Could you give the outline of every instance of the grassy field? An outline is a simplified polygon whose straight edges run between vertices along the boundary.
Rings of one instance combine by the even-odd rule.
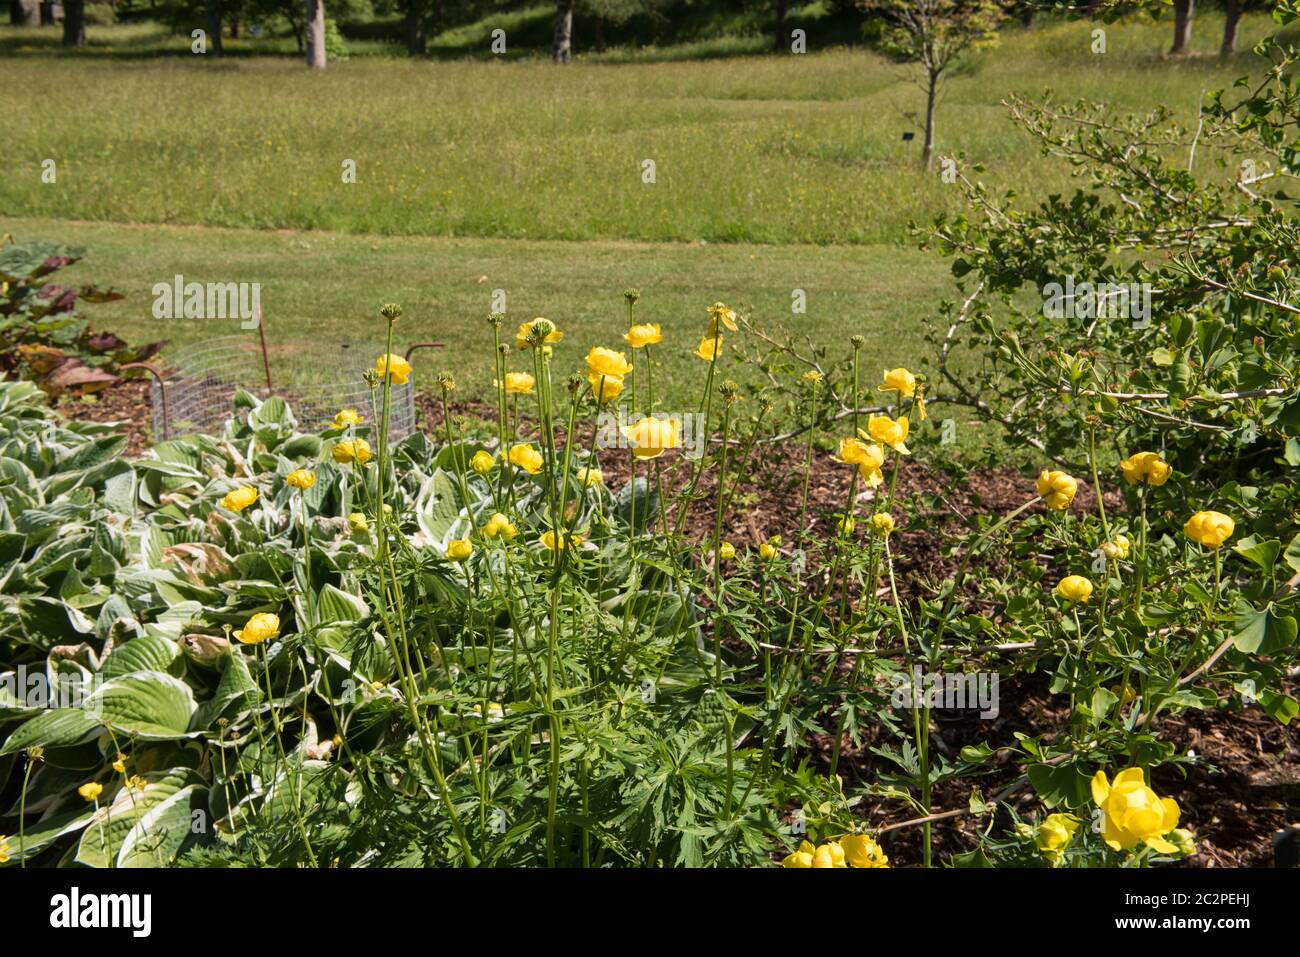
[[[417,62],[371,57],[341,62],[317,77],[290,58],[118,57],[98,46],[72,57],[35,42],[39,34],[3,29],[0,43],[9,55],[0,103],[7,120],[0,179],[0,210],[13,215],[410,235],[667,242],[894,243],[905,241],[907,222],[960,206],[955,189],[916,169],[919,139],[904,143],[902,133],[920,129],[922,100],[913,69],[862,50],[837,49],[798,56],[617,64],[592,56],[561,70],[535,58],[506,62]],[[990,185],[1044,192],[1068,188],[1067,172],[1045,160],[1010,124],[999,101],[1010,91],[1099,99],[1133,110],[1165,103],[1190,120],[1204,91],[1224,86],[1256,65],[1248,52],[1225,64],[1212,56],[1166,61],[1167,25],[1111,25],[1105,55],[1089,52],[1091,23],[1008,30],[1004,44],[973,57],[947,87],[939,125],[939,151],[961,151],[987,165]],[[1198,17],[1196,38],[1207,49],[1217,42],[1216,19]],[[96,27],[91,38],[111,49],[115,35],[147,27]],[[1270,21],[1254,16],[1243,25],[1243,49],[1260,36]],[[58,163],[57,184],[40,182],[43,159]],[[356,161],[357,182],[343,183],[343,161]],[[655,183],[642,182],[645,160],[655,162]]]
[[[57,220],[0,218],[0,230],[24,239],[75,240],[91,249],[90,257],[64,272],[68,282],[112,284],[126,299],[86,308],[96,327],[112,329],[134,341],[170,340],[168,355],[178,355],[212,337],[239,334],[238,321],[156,320],[151,313],[153,284],[182,273],[186,280],[259,282],[276,376],[290,383],[313,382],[345,343],[376,343],[384,330],[376,309],[385,301],[400,301],[408,312],[397,328],[401,345],[429,339],[449,343],[444,354],[420,353],[424,385],[442,368],[454,372],[464,395],[482,394],[492,380],[492,331],[485,321],[495,289],[505,289],[507,314],[512,325],[541,314],[555,320],[568,334],[557,369],[577,370],[591,345],[619,345],[627,322],[622,290],[634,286],[643,292],[637,316],[663,325],[669,339],[658,351],[660,394],[688,405],[699,393],[703,363],[692,356],[706,323],[706,305],[719,299],[750,310],[764,327],[807,334],[839,355],[848,353],[848,336],[860,332],[870,339],[864,355],[871,377],[885,364],[917,363],[923,354],[919,305],[937,302],[949,287],[945,262],[906,247],[827,247],[667,244],[372,237],[341,234],[80,223]],[[805,290],[808,312],[795,316],[791,309],[791,290]],[[728,376],[747,377],[728,363]]]

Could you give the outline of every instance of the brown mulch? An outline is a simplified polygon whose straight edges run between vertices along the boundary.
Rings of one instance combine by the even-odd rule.
[[[1300,821],[1300,750],[1291,732],[1256,709],[1192,711],[1161,719],[1163,735],[1183,753],[1193,751],[1198,759],[1190,766],[1163,768],[1156,776],[1156,789],[1179,800],[1185,824],[1198,836],[1198,854],[1184,863],[1187,867],[1272,866],[1274,834]],[[913,461],[899,477],[899,496],[939,495],[930,508],[918,513],[895,534],[895,548],[907,579],[939,580],[955,571],[955,563],[941,554],[945,533],[978,513],[1006,513],[1034,494],[1032,479],[1009,467],[972,472],[958,483]],[[723,517],[725,538],[755,546],[772,534],[781,534],[785,550],[796,546],[800,536],[804,444],[797,440],[782,446],[765,446],[751,461],[730,466],[743,469],[748,479],[732,513]],[[1065,724],[1058,698],[1048,692],[1048,676],[1042,672],[1002,678],[999,717],[985,721],[972,712],[935,712],[935,750],[954,758],[962,747],[986,741],[995,746],[1014,742],[1014,731],[1033,733]],[[124,423],[133,456],[147,448],[151,430],[147,383],[127,382],[90,402],[64,401],[59,409],[71,417]],[[815,449],[808,493],[808,534],[813,540],[833,533],[848,496],[850,468],[834,462],[829,451]],[[895,768],[870,750],[888,742],[888,732],[876,725],[859,748],[846,741],[838,768],[848,787],[864,784]],[[685,518],[686,534],[704,542],[713,534],[716,473],[702,475],[698,488],[702,495]],[[933,833],[937,859],[975,847],[973,819],[962,817],[936,823]],[[912,827],[883,834],[882,844],[897,864],[919,862],[920,828]],[[419,425],[436,436],[444,434],[440,398],[422,393],[417,400]],[[691,477],[687,459],[676,454],[660,460],[665,491],[684,488]],[[899,801],[881,800],[860,808],[874,824],[895,823],[911,816]],[[966,807],[971,781],[940,785],[933,796],[936,810]],[[978,785],[986,796],[1014,782],[1021,771],[1004,757]],[[492,403],[458,401],[451,406],[456,419],[489,424],[496,420]],[[631,475],[626,456],[605,454],[600,461],[608,486],[620,488]],[[1028,787],[1009,798],[1022,814],[1038,813],[1040,804]],[[809,742],[815,759],[828,766],[831,734]],[[1095,504],[1090,486],[1081,481],[1075,508],[1090,510]],[[1122,510],[1119,492],[1106,491],[1107,510]],[[859,498],[858,517],[870,511],[870,497]],[[1300,692],[1293,678],[1284,690],[1294,696]],[[654,476],[643,464],[637,474]]]

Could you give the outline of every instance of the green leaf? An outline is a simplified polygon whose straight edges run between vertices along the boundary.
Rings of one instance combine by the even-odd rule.
[[[1239,600],[1236,606],[1235,631],[1232,642],[1238,650],[1248,654],[1269,655],[1294,645],[1297,635],[1297,623],[1294,618],[1278,615],[1272,602],[1259,611],[1247,603]]]
[[[326,584],[318,593],[318,613],[321,624],[361,621],[370,615],[370,609],[366,602],[361,598],[343,591],[330,584]]]
[[[62,708],[42,713],[22,725],[9,736],[0,749],[0,755],[21,751],[35,746],[46,747],[68,747],[86,739],[101,727],[100,721],[93,715],[76,708]]]
[[[1276,540],[1268,540],[1258,543],[1252,536],[1234,545],[1233,551],[1237,554],[1256,565],[1266,572],[1271,572],[1278,556],[1281,551],[1281,543]]]
[[[197,842],[208,826],[207,789],[194,785],[189,785],[151,806],[135,823],[123,839],[117,858],[117,867],[162,867],[172,864],[186,846]],[[203,825],[203,830],[195,831],[196,813]]]
[[[1030,765],[1027,771],[1028,778],[1034,789],[1047,807],[1052,808],[1062,804],[1071,809],[1080,807],[1090,799],[1090,779],[1073,764],[1068,763],[1057,766],[1042,764]]]
[[[141,671],[113,679],[100,686],[87,698],[85,710],[97,712],[104,722],[115,729],[144,738],[165,740],[187,736],[196,706],[192,691],[188,685],[173,676],[155,671]]]

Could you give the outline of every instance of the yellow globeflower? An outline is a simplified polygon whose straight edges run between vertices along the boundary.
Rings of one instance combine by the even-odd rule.
[[[582,537],[576,534],[567,536],[557,536],[553,530],[546,530],[540,537],[540,541],[545,548],[552,551],[579,546],[582,541]]]
[[[1144,483],[1154,486],[1161,486],[1169,479],[1173,471],[1172,467],[1159,455],[1153,452],[1139,452],[1122,461],[1120,467],[1126,481],[1130,484]]]
[[[350,426],[355,427],[361,425],[363,420],[357,410],[350,408],[339,410],[334,419],[333,424],[335,429],[341,430]]]
[[[587,488],[603,484],[603,473],[601,469],[592,467],[581,467],[576,470],[576,476],[579,483]]]
[[[1093,591],[1093,585],[1087,578],[1077,575],[1071,575],[1061,580],[1056,587],[1056,594],[1067,601],[1079,603],[1084,603],[1088,601]]]
[[[1191,516],[1184,527],[1185,534],[1194,541],[1209,549],[1218,549],[1232,536],[1235,530],[1234,520],[1225,514],[1215,511],[1199,511]]]
[[[126,757],[123,753],[118,752],[114,761],[111,765],[112,769],[117,773],[125,775],[126,771],[126,767],[125,763]]]
[[[532,394],[535,387],[535,377],[527,372],[506,372],[504,383],[505,391],[510,394]],[[494,379],[494,386],[499,386],[499,382]]]
[[[478,450],[471,458],[469,464],[473,471],[480,475],[486,475],[493,467],[493,458],[491,454],[484,450]]]
[[[625,341],[635,350],[649,345],[661,343],[663,336],[659,324],[634,324],[624,336]]]
[[[1055,470],[1043,470],[1036,481],[1036,489],[1039,496],[1043,498],[1049,508],[1056,510],[1066,510],[1074,500],[1078,486],[1077,480],[1063,471]]]
[[[4,834],[0,834],[0,864],[4,864],[10,862],[11,849]]]
[[[220,506],[235,512],[241,512],[255,503],[258,499],[258,490],[251,486],[242,486],[227,493],[219,502]]]
[[[777,557],[778,551],[776,547],[771,541],[761,543],[758,550],[761,559],[768,561],[772,560]]]
[[[634,425],[625,429],[624,434],[630,445],[634,456],[643,459],[657,458],[669,449],[680,448],[682,443],[682,423],[675,419],[664,419],[648,416],[641,419]]]
[[[720,356],[723,341],[722,337],[720,335],[713,337],[706,337],[702,339],[696,354],[700,359],[707,361],[713,361]]]
[[[848,865],[855,868],[885,868],[889,866],[888,859],[876,841],[866,835],[848,834],[839,839],[838,844],[842,849]]]
[[[622,392],[624,385],[623,377],[593,373],[588,375],[588,380],[592,390],[593,397],[599,402],[608,402],[617,398]]]
[[[286,482],[290,487],[302,490],[310,489],[316,483],[316,476],[314,472],[304,469],[297,469],[290,473],[286,478]]]
[[[234,631],[233,636],[240,642],[244,644],[262,644],[278,636],[280,628],[280,621],[277,615],[270,613],[256,613],[249,618],[243,629]]]
[[[1035,833],[1035,845],[1052,864],[1057,863],[1072,840],[1079,826],[1079,820],[1070,814],[1056,813],[1050,815],[1040,824]]]
[[[516,466],[529,474],[537,474],[542,470],[545,461],[543,455],[529,444],[517,444],[510,449],[508,456],[509,461]]]
[[[885,370],[883,380],[880,391],[892,391],[905,398],[914,396],[916,388],[916,378],[910,371],[902,367],[889,370]]]
[[[401,356],[393,354],[387,354],[376,359],[375,366],[376,373],[381,379],[388,375],[392,383],[400,385],[407,383],[412,370],[410,363]]]
[[[884,453],[882,448],[874,443],[869,444],[856,437],[844,437],[840,439],[838,461],[843,463],[857,466],[862,480],[870,487],[876,487],[883,481],[882,468],[884,461]]]
[[[872,515],[871,520],[872,527],[876,533],[882,537],[888,536],[895,528],[895,522],[890,513],[886,512],[880,512]]]
[[[92,802],[96,800],[103,791],[103,787],[100,783],[92,781],[83,785],[78,788],[79,795],[87,802]]]
[[[373,456],[370,445],[365,439],[356,438],[339,442],[333,448],[332,455],[335,461],[344,464],[354,462],[358,464],[366,464]]]
[[[1131,850],[1141,841],[1160,853],[1176,853],[1180,848],[1164,838],[1178,826],[1180,812],[1178,805],[1172,798],[1161,798],[1146,784],[1142,769],[1133,767],[1120,772],[1112,784],[1100,769],[1091,781],[1092,799],[1102,811],[1104,819],[1102,837],[1113,850]]]
[[[597,346],[590,350],[585,360],[588,368],[589,378],[603,376],[621,378],[632,372],[633,366],[628,362],[624,353]]]
[[[783,859],[782,866],[786,868],[846,868],[845,851],[838,842],[829,842],[816,846],[805,840],[797,850]]]
[[[708,308],[710,320],[710,330],[709,334],[711,338],[717,338],[722,326],[730,331],[738,331],[736,312],[721,302],[716,302]]]
[[[448,560],[460,562],[469,558],[473,550],[473,546],[469,539],[451,540],[447,545],[446,556]]]
[[[720,557],[724,560],[731,560],[735,558],[736,551],[734,545],[729,542],[722,542],[719,548]]]
[[[873,415],[868,420],[868,430],[869,437],[877,442],[887,445],[900,454],[911,454],[905,443],[909,433],[909,422],[908,417],[902,416],[895,420],[883,415]]]
[[[1124,560],[1128,558],[1131,547],[1131,540],[1125,534],[1116,534],[1113,539],[1101,545],[1101,549],[1108,558],[1116,560]]]
[[[523,323],[518,327],[516,335],[516,347],[521,350],[560,342],[563,338],[563,333],[557,329],[553,322],[543,317],[538,317],[531,321]]]
[[[495,538],[499,537],[507,541],[512,540],[518,533],[517,527],[511,523],[503,513],[494,513],[489,520],[482,528],[483,535],[488,538]]]
[[[368,529],[368,521],[366,516],[360,512],[353,512],[349,514],[347,519],[350,530],[355,533],[365,533]]]

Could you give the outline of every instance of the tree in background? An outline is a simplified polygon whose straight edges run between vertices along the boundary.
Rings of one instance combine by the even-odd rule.
[[[35,26],[39,21],[39,5],[38,0],[10,0],[10,22],[12,26]]]
[[[63,6],[64,12],[62,45],[66,48],[78,48],[86,46],[85,23],[85,0],[64,0]]]
[[[575,0],[557,0],[552,53],[554,62],[558,64],[567,63],[571,59],[573,23],[575,4]]]
[[[953,65],[974,46],[995,43],[997,27],[1005,20],[1006,14],[1001,5],[991,0],[859,0],[859,5],[869,16],[868,33],[878,36],[881,48],[898,60],[920,64],[923,72],[922,85],[926,93],[926,115],[921,164],[928,170],[932,164],[937,100],[943,79]]]
[[[306,36],[306,62],[310,69],[324,69],[326,65],[326,32],[324,0],[305,0]]]
[[[1194,0],[1173,0],[1174,10],[1174,34],[1173,43],[1169,52],[1173,55],[1182,55],[1188,52],[1191,40],[1194,10]]]

